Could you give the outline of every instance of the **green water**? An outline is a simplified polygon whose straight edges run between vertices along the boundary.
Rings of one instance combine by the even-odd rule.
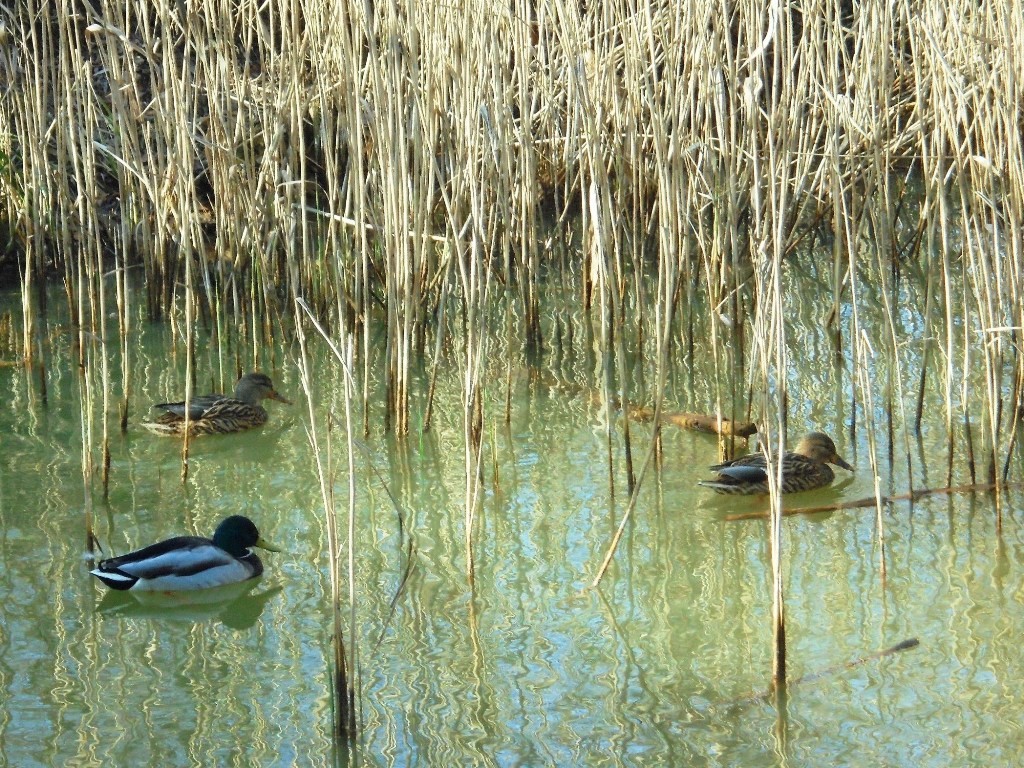
[[[603,412],[579,391],[516,380],[509,427],[502,425],[504,363],[496,361],[486,420],[486,491],[476,535],[476,586],[467,584],[464,550],[464,465],[458,364],[456,359],[441,372],[433,430],[400,440],[380,432],[382,402],[376,398],[368,453],[407,515],[400,536],[398,514],[364,456],[358,456],[356,623],[360,736],[356,759],[370,765],[627,766],[1015,765],[1023,749],[1020,632],[1024,624],[1024,516],[1019,492],[1005,496],[1000,531],[990,497],[936,496],[885,511],[885,579],[873,508],[790,518],[784,522],[790,677],[796,680],[783,713],[762,697],[771,669],[769,556],[763,520],[727,521],[728,513],[761,509],[762,502],[719,498],[694,486],[717,456],[714,438],[666,428],[663,468],[648,478],[611,568],[600,589],[588,589],[625,507],[621,440],[615,439],[616,489],[609,486]],[[132,425],[123,437],[112,424],[110,498],[94,480],[90,495],[100,541],[118,554],[179,532],[209,534],[224,515],[244,511],[284,553],[262,553],[265,576],[212,606],[113,598],[87,573],[80,380],[67,336],[53,331],[45,404],[34,373],[0,366],[0,722],[0,762],[9,765],[325,765],[332,753],[328,666],[331,626],[324,512],[305,428],[309,416],[290,351],[277,351],[278,364],[262,366],[295,404],[267,403],[271,422],[257,433],[195,440],[187,483],[180,480],[180,445],[138,429],[150,404],[182,393],[184,362],[167,329],[142,325],[132,342]],[[829,366],[826,337],[797,312],[803,335],[793,375],[792,431],[819,428],[836,436],[840,453],[858,468],[830,489],[800,496],[800,505],[867,497],[873,490],[863,427],[850,442],[850,381]],[[944,476],[942,411],[933,399],[916,456],[936,458],[914,466],[916,484]],[[328,409],[341,413],[339,376],[327,356],[317,362],[315,413],[322,431]],[[668,393],[676,408],[700,410],[706,384],[681,364]],[[579,353],[560,362],[559,378],[593,379],[594,369],[579,340]],[[883,493],[906,489],[905,467],[879,466]],[[912,637],[921,641],[913,650],[847,667],[874,652]],[[410,539],[415,549],[411,578],[388,619]],[[650,443],[650,425],[632,425],[640,457]],[[335,486],[342,509],[347,491],[343,471]],[[422,393],[415,394],[413,422],[422,418]]]

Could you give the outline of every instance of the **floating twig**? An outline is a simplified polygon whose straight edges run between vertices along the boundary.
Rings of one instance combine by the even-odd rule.
[[[861,508],[874,508],[878,500],[882,505],[900,501],[915,501],[927,495],[984,492],[989,492],[997,489],[1006,490],[1024,488],[1024,483],[977,483],[931,489],[921,489],[898,495],[876,497],[872,496],[850,501],[831,504],[790,509],[782,511],[784,516],[819,513]],[[768,518],[768,510],[727,515],[724,520],[731,521]]]

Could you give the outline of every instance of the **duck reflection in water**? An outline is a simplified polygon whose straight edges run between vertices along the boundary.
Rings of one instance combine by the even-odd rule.
[[[235,630],[245,630],[255,625],[271,598],[283,589],[280,584],[259,591],[255,591],[261,579],[252,579],[247,581],[193,592],[146,592],[108,591],[96,607],[96,612],[109,617],[145,619],[190,624],[221,623]]]

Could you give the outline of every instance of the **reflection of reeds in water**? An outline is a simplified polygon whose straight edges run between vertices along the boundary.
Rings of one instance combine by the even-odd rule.
[[[503,307],[518,327],[505,335],[508,361],[524,356],[534,363],[553,341],[561,356],[563,327],[546,326],[542,296],[558,288],[573,299],[565,315],[584,314],[581,334],[566,346],[600,361],[586,370],[602,394],[611,483],[624,480],[631,511],[650,457],[634,471],[634,431],[614,429],[615,402],[628,413],[635,399],[660,409],[670,375],[681,377],[692,410],[759,422],[769,454],[784,450],[794,409],[825,393],[790,390],[794,368],[832,369],[837,424],[801,424],[834,433],[848,420],[850,443],[865,431],[879,512],[886,459],[913,477],[912,437],[921,425],[925,389],[943,391],[947,485],[959,471],[984,480],[1006,480],[1015,443],[1024,360],[1024,149],[1012,73],[1023,70],[1013,5],[949,2],[899,3],[851,14],[843,7],[738,7],[727,18],[701,4],[657,1],[634,14],[630,5],[516,0],[508,7],[375,4],[371,20],[361,3],[299,19],[247,0],[224,19],[217,5],[198,3],[184,27],[179,3],[107,3],[104,20],[52,13],[44,1],[17,4],[0,45],[0,232],[9,227],[21,258],[22,358],[36,369],[45,396],[48,345],[45,276],[54,271],[63,279],[83,372],[83,471],[90,486],[96,444],[108,483],[110,397],[118,392],[120,429],[125,429],[131,392],[129,354],[135,304],[144,305],[149,318],[167,318],[184,341],[188,387],[193,381],[198,329],[211,333],[223,369],[257,368],[272,340],[298,333],[289,298],[300,296],[333,336],[352,340],[352,372],[362,393],[362,434],[370,432],[369,394],[376,365],[385,372],[384,426],[403,436],[415,426],[410,413],[412,370],[424,360],[431,374],[421,425],[430,428],[440,367],[456,363],[462,373],[466,564],[473,571],[473,536],[483,494],[483,443],[492,415],[482,394],[496,377],[489,363]],[[772,562],[776,574],[776,627],[782,628],[780,505],[772,493]],[[791,269],[825,275],[815,296],[787,289]],[[829,335],[829,353],[792,331],[793,316]],[[908,303],[906,271],[923,271],[923,307]],[[860,313],[880,303],[887,329],[871,335]],[[109,276],[113,276],[119,344],[111,343]],[[108,19],[147,17],[128,31]],[[622,441],[625,467],[614,467],[615,441]],[[722,453],[734,453],[734,435],[722,438]],[[122,362],[119,392],[110,363]]]

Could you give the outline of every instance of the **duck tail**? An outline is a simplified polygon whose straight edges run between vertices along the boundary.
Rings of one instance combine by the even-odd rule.
[[[697,485],[710,488],[719,493],[736,493],[737,489],[736,485],[712,480],[703,480],[697,482]]]
[[[117,571],[105,571],[98,568],[91,571],[90,573],[95,576],[108,587],[117,590],[130,590],[136,583],[139,578]]]

